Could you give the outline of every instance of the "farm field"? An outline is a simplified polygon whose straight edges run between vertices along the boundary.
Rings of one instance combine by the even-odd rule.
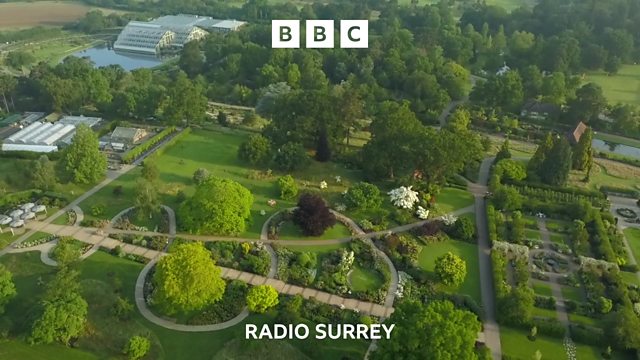
[[[461,257],[466,262],[467,274],[463,284],[457,289],[449,289],[450,291],[465,294],[470,296],[479,304],[481,303],[480,288],[480,281],[478,269],[478,252],[477,245],[454,240],[449,240],[442,242],[436,243],[423,246],[418,258],[418,265],[423,269],[429,272],[433,272],[435,265],[435,260],[440,256],[450,252]]]
[[[65,1],[38,1],[36,2],[14,2],[0,3],[0,29],[17,29],[38,26],[57,26],[66,24],[82,17],[88,12],[95,9],[99,9],[107,14],[119,11],[109,9],[94,7],[75,2]]]
[[[605,96],[611,104],[620,103],[624,103],[640,105],[640,65],[623,65],[616,75],[610,76],[603,72],[597,72],[591,73],[586,77],[585,82],[594,82],[602,87]]]

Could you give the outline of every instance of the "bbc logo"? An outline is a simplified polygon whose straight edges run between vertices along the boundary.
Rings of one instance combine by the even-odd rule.
[[[334,20],[306,20],[306,48],[335,48],[334,33]],[[272,20],[272,48],[300,48],[300,20]],[[340,20],[340,48],[368,48],[368,20]]]

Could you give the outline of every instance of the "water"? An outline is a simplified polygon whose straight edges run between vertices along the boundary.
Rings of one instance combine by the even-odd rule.
[[[592,143],[592,147],[597,150],[621,155],[629,157],[636,159],[640,159],[640,148],[633,147],[621,144],[608,143],[602,140],[597,139],[593,139]]]
[[[130,53],[116,52],[111,48],[102,45],[73,53],[72,55],[78,57],[88,57],[94,63],[96,67],[101,67],[111,65],[119,65],[129,71],[141,68],[151,68],[159,65],[163,63],[163,61],[155,56]]]

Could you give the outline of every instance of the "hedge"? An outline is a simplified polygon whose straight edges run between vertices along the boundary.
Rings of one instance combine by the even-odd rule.
[[[151,158],[162,155],[168,149],[179,141],[180,141],[189,134],[191,133],[192,129],[190,128],[185,128],[183,131],[178,134],[174,136],[168,141],[167,141],[165,145],[155,151],[150,157]]]
[[[599,189],[603,194],[625,195],[632,198],[640,198],[640,191],[634,189],[622,188],[614,186],[602,185],[601,185]]]
[[[603,346],[607,345],[607,340],[608,338],[604,336],[604,332],[602,329],[594,327],[576,324],[570,324],[570,331],[572,339],[576,342],[592,345]]]
[[[8,158],[30,160],[38,160],[42,155],[46,155],[50,160],[54,161],[59,160],[62,156],[62,151],[53,152],[47,153],[43,153],[27,151],[0,151],[0,158]]]
[[[133,162],[138,158],[151,149],[167,137],[177,131],[177,129],[174,125],[165,129],[152,137],[144,143],[136,147],[123,155],[121,159],[123,163],[129,164]]]

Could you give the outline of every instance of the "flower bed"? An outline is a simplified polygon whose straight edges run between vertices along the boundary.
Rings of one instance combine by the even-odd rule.
[[[621,216],[627,219],[633,219],[637,218],[637,213],[633,210],[629,208],[618,208],[617,210],[616,208],[616,213]]]
[[[218,265],[265,276],[269,273],[271,261],[271,257],[265,246],[262,242],[245,243],[231,242],[207,242],[206,246],[211,252],[213,258]]]
[[[119,240],[125,243],[148,248],[154,250],[160,251],[164,249],[168,243],[168,237],[162,236],[149,236],[129,234],[109,234],[109,237]]]
[[[42,238],[30,241],[24,241],[14,246],[16,248],[27,248],[37,246],[51,241],[58,240],[59,236],[55,235],[51,235]]]

